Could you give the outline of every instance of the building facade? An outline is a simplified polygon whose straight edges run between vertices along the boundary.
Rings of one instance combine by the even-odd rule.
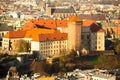
[[[46,13],[47,15],[54,16],[56,18],[65,18],[69,16],[75,16],[76,14],[76,13],[73,7],[72,6],[70,7],[52,7],[48,5],[46,7]]]

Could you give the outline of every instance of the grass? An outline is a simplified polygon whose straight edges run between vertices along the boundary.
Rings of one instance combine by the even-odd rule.
[[[100,56],[97,55],[93,55],[95,56],[84,56],[83,59],[84,57],[84,62],[90,65],[96,65],[100,64],[98,61],[98,57]]]

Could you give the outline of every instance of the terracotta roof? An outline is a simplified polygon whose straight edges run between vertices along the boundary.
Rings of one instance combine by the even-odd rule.
[[[0,13],[4,12],[2,11],[4,10],[0,9]]]
[[[57,27],[54,19],[41,19],[37,20],[32,20],[32,22],[36,25],[44,26],[45,27],[54,29],[58,28]]]
[[[61,33],[61,32],[57,30],[53,33],[49,34],[40,34],[38,38],[34,38],[33,41],[48,41],[61,40],[66,40],[67,38],[67,33]]]
[[[67,20],[61,20],[47,19],[40,19],[38,20],[32,20],[27,22],[23,25],[22,30],[30,30],[34,28],[46,28],[53,29],[57,29],[57,27],[67,27]]]
[[[6,38],[24,38],[26,33],[26,31],[20,30],[18,31],[10,31],[3,37]]]
[[[68,25],[67,24],[67,20],[56,20],[57,27],[67,27]]]
[[[105,30],[101,29],[100,29],[96,32],[105,32]]]
[[[45,29],[37,28],[35,28],[26,32],[25,38],[31,38],[36,40],[37,38],[38,40],[39,34],[49,34],[54,33],[55,30]]]
[[[71,22],[81,22],[82,20],[77,16],[71,16],[68,21]]]
[[[28,21],[22,26],[22,30],[30,30],[37,27],[36,26],[36,25],[30,21]]]
[[[86,27],[90,27],[93,23],[97,24],[96,21],[92,20],[85,20],[84,22],[83,20],[83,25],[81,26]]]

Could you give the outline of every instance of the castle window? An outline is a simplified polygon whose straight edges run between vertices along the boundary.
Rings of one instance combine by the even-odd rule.
[[[97,43],[100,44],[100,41]]]
[[[87,39],[89,39],[89,35],[87,35]]]
[[[100,45],[99,48],[100,49],[101,49]]]
[[[81,39],[84,39],[84,35],[80,36],[83,38]]]

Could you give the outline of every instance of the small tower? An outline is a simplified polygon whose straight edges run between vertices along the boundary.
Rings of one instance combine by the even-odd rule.
[[[75,16],[71,16],[73,17],[69,18],[68,23],[68,50],[71,51],[71,50],[80,51],[81,41],[81,29],[82,21],[79,17]]]

